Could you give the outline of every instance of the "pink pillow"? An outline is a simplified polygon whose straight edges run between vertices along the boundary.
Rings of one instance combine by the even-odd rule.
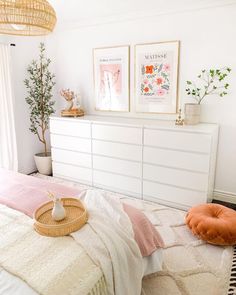
[[[144,213],[143,213],[139,210],[127,204],[123,203],[123,208],[126,213],[128,216],[132,224],[135,239],[140,249],[141,253],[143,257],[149,256],[156,250],[164,245],[162,238],[153,225],[145,215]]]
[[[48,191],[52,192],[61,197],[78,195],[82,191],[76,188],[69,187],[34,177],[12,172],[7,170],[0,169],[0,204],[5,205],[11,208],[19,211],[29,216],[29,217],[33,217],[33,212],[43,203],[48,202],[49,200],[47,192]]]

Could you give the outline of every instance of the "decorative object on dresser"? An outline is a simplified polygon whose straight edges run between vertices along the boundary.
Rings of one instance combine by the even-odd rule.
[[[201,82],[202,85],[196,85],[196,83],[191,81],[187,81],[186,93],[193,98],[197,102],[193,103],[185,103],[185,125],[194,125],[200,123],[200,110],[201,110],[200,106],[203,100],[206,97],[210,95],[215,95],[221,97],[226,96],[229,85],[228,83],[223,84],[225,79],[232,70],[226,66],[225,68],[219,69],[202,70],[200,74],[197,77]]]
[[[183,110],[179,109],[178,116],[175,122],[175,125],[183,126],[184,122],[184,119],[182,119],[182,111]]]
[[[218,135],[218,124],[200,124],[196,126],[175,126],[172,121],[165,121],[134,119],[117,117],[87,116],[79,119],[51,117],[50,123],[53,165],[53,175],[62,178],[72,180],[92,186],[103,188],[146,200],[150,200],[185,209],[211,200],[213,192]]]
[[[49,117],[55,112],[54,107],[55,101],[53,101],[53,96],[52,91],[55,84],[55,75],[51,73],[49,68],[51,63],[51,60],[45,57],[45,47],[44,43],[40,43],[39,49],[40,49],[39,61],[34,61],[28,66],[27,71],[29,75],[29,78],[24,80],[24,82],[28,92],[28,95],[25,100],[29,106],[30,112],[30,131],[34,134],[36,134],[39,140],[44,146],[44,152],[34,155],[36,165],[39,172],[46,175],[51,175],[52,171],[51,154],[48,150],[46,135],[46,131],[48,130],[49,126]]]
[[[77,117],[84,116],[84,112],[80,105],[81,103],[81,98],[79,94],[75,94],[73,90],[72,92],[70,89],[62,89],[60,92],[61,96],[66,100],[67,104],[66,108],[65,109],[61,111],[61,116],[66,117]],[[76,106],[73,108],[75,102]]]
[[[177,113],[178,97],[178,75],[179,53],[179,49],[180,41],[170,41],[168,42],[162,42],[150,44],[139,44],[135,46],[135,83],[136,105],[136,112],[159,113]]]
[[[95,105],[95,109],[101,111],[110,111],[125,112],[129,112],[130,108],[129,95],[130,63],[129,65],[130,47],[128,46],[117,46],[115,47],[96,48],[93,50],[94,68],[94,85]]]

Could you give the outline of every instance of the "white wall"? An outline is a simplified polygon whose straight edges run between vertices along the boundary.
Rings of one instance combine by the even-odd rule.
[[[46,41],[46,38],[32,37],[26,37],[0,36],[0,42],[3,42],[7,44],[14,43],[17,45],[15,47],[11,47],[12,65],[12,73],[14,96],[15,121],[16,127],[17,143],[19,166],[19,172],[26,173],[30,173],[36,170],[36,169],[33,157],[35,153],[43,152],[43,146],[38,140],[36,136],[29,131],[30,122],[29,119],[29,111],[28,106],[25,101],[26,93],[26,89],[24,85],[23,81],[27,76],[27,72],[26,70],[28,65],[32,59],[38,59],[38,46],[41,41]]]
[[[48,45],[51,51],[55,53],[57,82],[57,95],[60,100],[58,92],[61,88],[69,87],[81,91],[83,98],[83,103],[87,112],[94,113],[93,85],[92,54],[92,48],[126,44],[131,44],[131,112],[121,116],[144,117],[163,119],[175,119],[175,116],[157,115],[142,115],[134,112],[133,70],[134,66],[134,44],[148,42],[154,42],[172,40],[181,40],[179,88],[179,96],[181,106],[186,101],[185,88],[185,81],[196,77],[200,70],[205,68],[229,66],[233,69],[230,81],[230,94],[222,99],[212,97],[205,101],[202,107],[202,122],[216,122],[220,124],[220,135],[215,190],[225,192],[236,195],[236,183],[235,179],[236,163],[236,85],[235,81],[236,69],[236,4],[228,6],[174,13],[141,18],[134,19],[121,22],[116,22],[109,19],[110,23],[90,26],[67,30],[54,34],[49,40]]]

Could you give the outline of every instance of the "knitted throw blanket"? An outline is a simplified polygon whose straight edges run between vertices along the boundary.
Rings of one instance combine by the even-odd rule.
[[[25,215],[0,204],[0,265],[7,271],[17,276],[24,281],[39,294],[50,295],[77,295],[75,294],[85,295],[89,294],[94,295],[106,294],[106,286],[103,274],[100,268],[94,264],[90,258],[81,247],[76,243],[72,237],[67,237],[51,238],[38,235],[33,229],[33,220]]]

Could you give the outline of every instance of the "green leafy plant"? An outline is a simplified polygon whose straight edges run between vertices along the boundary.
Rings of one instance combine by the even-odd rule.
[[[45,47],[44,43],[40,43],[39,50],[40,54],[39,56],[39,60],[33,60],[27,69],[28,75],[29,73],[29,78],[24,80],[24,83],[27,89],[28,96],[25,99],[28,105],[30,110],[30,126],[29,130],[34,134],[36,134],[39,140],[44,146],[44,153],[47,157],[47,147],[46,132],[49,127],[49,117],[55,112],[54,107],[55,101],[53,101],[53,96],[52,91],[55,84],[55,75],[50,72],[49,67],[51,63],[50,59],[46,58],[45,53]]]
[[[227,92],[229,85],[228,83],[225,83],[225,80],[228,75],[231,71],[231,69],[229,68],[224,68],[220,69],[211,69],[208,71],[206,70],[202,70],[198,77],[202,85],[201,86],[197,85],[196,84],[196,83],[191,81],[187,81],[187,87],[186,89],[187,95],[192,96],[192,98],[196,100],[198,104],[202,104],[201,103],[206,96],[211,95],[217,95],[221,97],[227,95]]]

